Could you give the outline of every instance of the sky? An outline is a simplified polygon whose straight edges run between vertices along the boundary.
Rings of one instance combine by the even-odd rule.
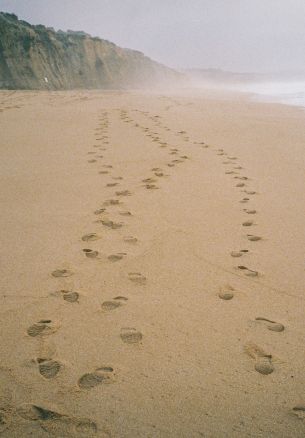
[[[217,68],[229,71],[244,72],[258,72],[305,71],[305,0],[0,0],[0,11],[13,12],[20,18],[34,24],[42,24],[64,30],[81,30],[110,41],[120,46],[139,50],[148,56],[171,67],[179,69],[190,68]]]

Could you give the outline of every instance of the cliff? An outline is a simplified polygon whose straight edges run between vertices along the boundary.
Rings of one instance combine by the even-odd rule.
[[[33,25],[18,19],[17,15],[0,12],[0,89],[47,89],[58,90],[63,89],[96,88],[135,88],[168,83],[182,79],[182,75],[150,59],[140,52],[127,49],[123,49],[108,41],[93,37],[83,32],[67,31],[56,31],[52,28],[47,28],[42,25]]]

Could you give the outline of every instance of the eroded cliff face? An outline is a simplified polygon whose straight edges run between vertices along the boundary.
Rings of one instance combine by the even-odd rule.
[[[62,31],[55,32],[54,29],[39,25],[34,26],[17,18],[14,14],[0,13],[0,89],[49,89],[58,90],[62,89],[91,88],[135,88],[169,83],[181,80],[182,75],[146,57],[142,53],[127,49],[123,49],[110,42],[92,37],[84,32]]]

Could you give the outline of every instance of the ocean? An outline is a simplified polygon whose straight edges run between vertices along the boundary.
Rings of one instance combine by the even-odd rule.
[[[268,102],[276,102],[284,104],[293,105],[298,106],[305,107],[305,81],[294,81],[290,82],[284,81],[286,82],[274,82],[256,83],[242,84],[234,86],[234,89],[240,91],[254,94],[254,98]]]

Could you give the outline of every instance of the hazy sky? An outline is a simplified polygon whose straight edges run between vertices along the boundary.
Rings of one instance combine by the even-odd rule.
[[[91,34],[111,41],[121,46],[140,50],[152,58],[175,68],[207,68],[211,67],[234,71],[257,71],[262,72],[286,70],[305,70],[305,0],[0,0],[0,11],[16,13],[21,18],[33,24],[44,24],[59,29],[83,30]]]

